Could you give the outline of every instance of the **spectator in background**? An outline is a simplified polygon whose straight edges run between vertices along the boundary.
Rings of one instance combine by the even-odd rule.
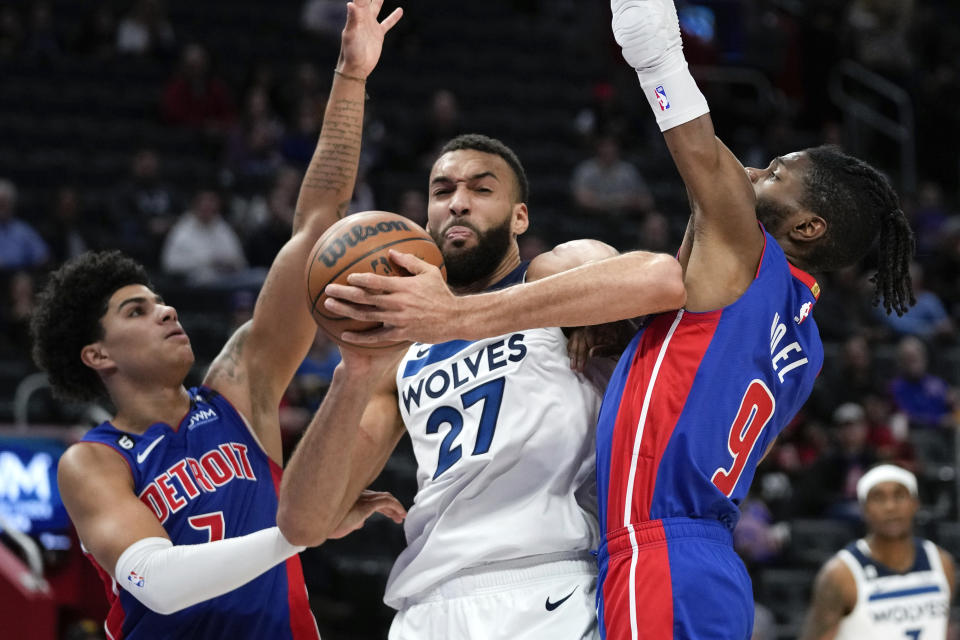
[[[209,58],[205,49],[199,44],[194,43],[186,46],[183,50],[180,66],[176,73],[170,78],[163,90],[161,109],[163,119],[170,124],[202,129],[216,133],[225,131],[234,119],[234,107],[231,93],[226,83],[211,72]]]
[[[264,180],[272,178],[283,161],[279,148],[279,144],[283,129],[283,125],[273,110],[269,94],[265,88],[255,85],[247,93],[242,117],[231,129],[226,146],[225,166],[233,173],[234,180],[241,183],[251,182],[253,188],[265,188]]]
[[[111,220],[116,245],[148,267],[156,267],[159,262],[159,255],[163,240],[173,225],[182,206],[176,190],[163,178],[160,160],[155,150],[144,148],[137,151],[131,159],[129,178],[113,191],[111,206]]]
[[[890,383],[890,394],[897,409],[906,415],[912,428],[928,429],[949,427],[953,426],[952,412],[955,404],[954,395],[946,381],[928,372],[928,363],[927,348],[921,340],[913,336],[907,336],[900,341],[897,352],[898,374]]]
[[[924,280],[924,271],[918,263],[914,262],[909,265],[916,303],[901,316],[875,313],[878,319],[898,336],[913,335],[928,341],[939,339],[952,341],[955,336],[955,329],[943,303],[935,293],[926,288]]]
[[[909,46],[908,40],[914,12],[914,0],[855,0],[850,6],[848,22],[852,30],[852,38],[855,58],[864,65],[895,80],[903,80],[910,73],[913,63],[913,48]]]
[[[70,49],[73,53],[101,60],[108,60],[116,55],[116,26],[117,22],[113,7],[106,3],[90,3],[95,6],[88,6],[88,11],[78,25],[70,44]]]
[[[297,105],[296,112],[291,120],[290,124],[280,141],[279,147],[280,153],[285,161],[301,169],[305,169],[310,162],[319,134],[321,119],[320,115],[325,111],[326,105],[325,98],[318,102],[314,98],[301,98]]]
[[[23,46],[25,35],[22,20],[20,15],[12,5],[6,5],[0,8],[0,59],[8,59],[12,58],[19,53]]]
[[[850,402],[840,405],[833,414],[834,436],[833,446],[800,474],[796,487],[796,504],[800,515],[819,517],[823,516],[846,520],[859,520],[859,512],[856,493],[857,480],[877,461],[875,453],[868,444],[869,430],[864,409],[860,404]]]
[[[659,211],[651,210],[645,216],[641,224],[637,248],[649,251],[671,253],[676,251],[678,245],[671,237],[669,219]]]
[[[43,266],[49,260],[50,250],[40,235],[31,225],[15,216],[17,200],[17,189],[12,181],[0,178],[0,270],[9,270],[30,269]]]
[[[595,155],[577,165],[574,171],[571,184],[574,198],[577,205],[588,213],[608,217],[612,220],[623,221],[629,219],[637,220],[641,214],[650,210],[653,205],[653,200],[647,185],[634,165],[621,159],[619,143],[611,136],[603,136],[597,141]]]
[[[294,219],[298,182],[294,182],[292,190],[287,180],[278,177],[273,186],[266,201],[267,215],[266,219],[251,231],[247,239],[245,252],[252,267],[269,267],[276,255],[289,238],[289,231]],[[291,174],[299,181],[300,173],[295,171]]]
[[[23,357],[29,357],[31,341],[29,330],[30,317],[33,312],[35,299],[35,284],[33,276],[29,273],[24,271],[18,271],[11,276],[3,304],[0,308],[0,328],[5,350]]]
[[[46,2],[37,2],[32,5],[30,28],[25,43],[25,52],[28,57],[48,61],[54,61],[60,58],[62,51],[62,47],[55,23],[52,9],[50,4]]]
[[[864,398],[870,395],[883,395],[885,391],[885,382],[873,362],[873,356],[869,343],[863,334],[853,334],[843,343],[839,361],[825,368],[818,380],[812,400],[818,415],[829,417],[835,408],[846,402],[863,402]]]
[[[184,213],[174,225],[166,239],[162,254],[162,266],[165,273],[184,277],[190,284],[207,285],[222,285],[236,280],[227,277],[237,274],[247,266],[246,260],[239,237],[221,215],[221,197],[215,189],[203,187],[196,192],[191,209]]]
[[[933,255],[929,261],[930,266],[928,279],[932,290],[946,303],[950,306],[949,311],[954,321],[960,321],[960,215],[951,218],[943,225]]]
[[[407,189],[400,194],[399,202],[397,208],[397,213],[404,216],[425,228],[427,223],[427,202],[423,190],[418,188]]]
[[[65,261],[95,247],[94,239],[99,236],[96,222],[84,220],[82,206],[77,190],[71,186],[61,186],[57,192],[52,214],[41,228],[42,235],[50,248],[53,260],[58,263]]]
[[[119,23],[116,34],[116,48],[119,53],[142,56],[158,55],[165,56],[171,53],[175,46],[175,38],[173,29],[166,15],[162,0],[138,0]]]
[[[949,213],[945,205],[942,188],[935,182],[927,181],[920,184],[916,204],[909,213],[911,225],[916,235],[917,249],[917,254],[920,259],[930,255],[936,248],[943,227],[949,217]]]
[[[439,150],[446,142],[462,132],[462,118],[458,100],[454,92],[448,89],[439,89],[432,94],[429,108],[414,134],[409,147],[416,153],[418,166],[428,172],[432,167],[434,159],[439,155]]]

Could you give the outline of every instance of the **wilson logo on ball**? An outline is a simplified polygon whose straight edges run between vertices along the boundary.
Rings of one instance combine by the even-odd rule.
[[[329,245],[322,250],[318,256],[325,266],[330,267],[334,266],[340,258],[344,256],[348,248],[354,247],[365,240],[373,237],[382,233],[388,233],[392,231],[410,231],[411,227],[401,221],[381,221],[374,225],[356,225],[350,228],[347,232],[332,240]]]

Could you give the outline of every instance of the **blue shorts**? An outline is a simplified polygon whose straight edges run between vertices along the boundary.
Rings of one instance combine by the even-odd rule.
[[[684,639],[749,640],[752,633],[754,608],[751,581],[745,567],[733,548],[731,532],[717,521],[704,519],[670,518],[631,525],[610,533],[599,554],[598,613],[602,637],[611,640],[653,640]]]

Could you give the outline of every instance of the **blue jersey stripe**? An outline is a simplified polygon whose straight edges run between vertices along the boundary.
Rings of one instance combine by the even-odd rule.
[[[908,589],[871,594],[868,598],[869,601],[873,601],[885,599],[903,597],[930,593],[941,592],[940,586],[936,585],[931,585],[929,586],[919,587]]]

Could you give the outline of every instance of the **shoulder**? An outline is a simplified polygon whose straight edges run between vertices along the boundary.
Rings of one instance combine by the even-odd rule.
[[[562,243],[550,251],[540,254],[531,261],[527,271],[527,281],[533,281],[575,268],[584,264],[612,257],[618,255],[618,251],[614,247],[597,240],[581,239]]]
[[[817,575],[814,584],[814,592],[829,594],[833,597],[839,596],[845,604],[852,606],[856,601],[857,589],[855,577],[842,556],[843,552],[839,552],[823,565]]]
[[[129,481],[132,487],[133,478],[129,463],[119,451],[104,443],[93,441],[75,443],[68,448],[61,457],[58,463],[58,484],[62,490],[69,487],[80,488],[89,483],[108,477]]]

